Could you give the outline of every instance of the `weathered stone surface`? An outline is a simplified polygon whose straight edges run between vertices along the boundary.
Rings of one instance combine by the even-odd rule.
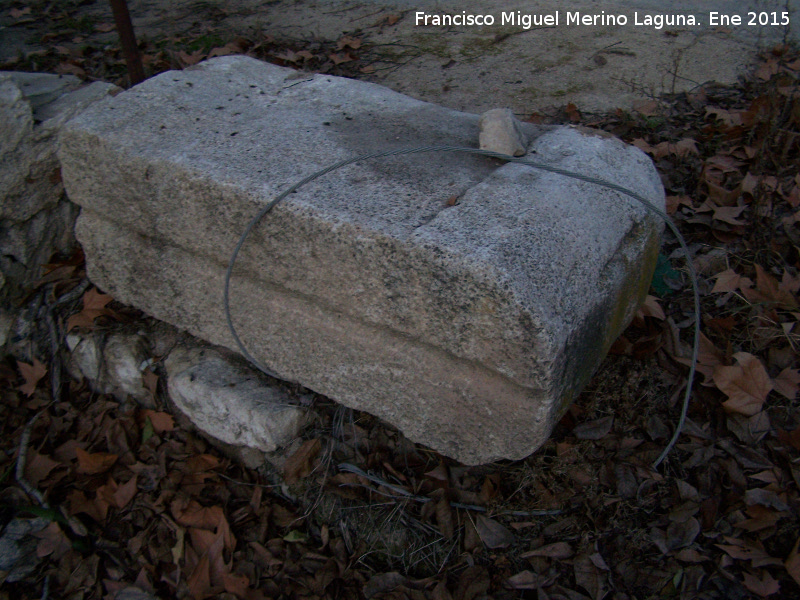
[[[155,408],[151,392],[145,387],[143,379],[143,370],[149,357],[148,342],[143,336],[136,333],[115,333],[107,336],[99,332],[72,332],[67,337],[67,345],[71,352],[71,357],[68,368],[76,379],[79,373],[88,380],[92,389],[99,393],[112,395],[121,402],[127,401],[130,397],[140,405],[149,408]]]
[[[659,223],[628,197],[580,181],[480,157],[451,154],[424,154],[358,163],[324,176],[287,198],[256,228],[241,253],[232,285],[232,314],[246,344],[273,372],[355,408],[366,410],[399,427],[409,437],[469,464],[526,456],[544,442],[558,419],[586,382],[647,291],[658,248]],[[323,75],[297,79],[294,72],[242,57],[221,57],[183,71],[165,73],[95,106],[65,127],[60,158],[69,197],[84,208],[75,230],[86,251],[90,278],[115,297],[216,344],[235,349],[222,312],[222,285],[226,262],[243,228],[259,208],[292,183],[334,162],[366,152],[421,145],[476,146],[479,117],[427,104],[375,85]],[[650,159],[633,147],[566,128],[544,131],[525,125],[532,156],[541,161],[622,184],[663,205],[663,189]]]
[[[177,408],[200,430],[228,444],[255,449],[264,452],[271,452],[291,441],[298,433],[304,422],[306,411],[292,404],[286,393],[273,385],[264,375],[243,363],[241,357],[232,357],[212,348],[177,346],[164,362],[167,370],[169,396]]]
[[[109,84],[97,82],[82,88],[77,77],[32,73],[0,72],[0,248],[0,272],[3,276],[0,297],[7,299],[15,295],[11,285],[21,288],[42,276],[41,267],[54,252],[66,250],[74,243],[73,226],[78,209],[64,199],[59,164],[56,155],[57,134],[65,122],[93,103],[120,88]]]
[[[479,145],[481,149],[513,156],[522,156],[526,153],[528,141],[524,132],[520,121],[516,118],[511,110],[507,109],[494,109],[487,111],[481,115],[480,122]]]

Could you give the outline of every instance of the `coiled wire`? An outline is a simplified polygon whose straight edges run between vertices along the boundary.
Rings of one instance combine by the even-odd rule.
[[[697,276],[688,247],[681,233],[667,214],[641,195],[629,189],[611,182],[524,158],[479,149],[442,145],[395,149],[365,154],[334,163],[306,177],[288,188],[263,207],[250,221],[242,233],[231,255],[225,275],[224,288],[224,310],[229,330],[240,351],[255,367],[268,376],[281,379],[262,364],[246,349],[234,326],[230,309],[230,282],[234,266],[239,253],[251,231],[272,209],[289,195],[322,176],[345,166],[369,159],[425,153],[434,153],[445,152],[485,156],[531,167],[603,187],[627,195],[642,204],[648,211],[662,219],[677,238],[685,257],[692,285],[694,302],[694,337],[691,363],[679,421],[671,439],[652,466],[656,468],[662,463],[677,441],[684,426],[688,410],[699,351],[700,331],[700,298]]]

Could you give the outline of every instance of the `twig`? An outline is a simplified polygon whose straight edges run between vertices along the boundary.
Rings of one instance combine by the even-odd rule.
[[[432,498],[423,496],[414,495],[403,488],[389,483],[364,471],[356,466],[349,463],[341,463],[337,466],[340,471],[349,472],[362,477],[392,491],[401,496],[421,503],[426,503],[432,501]],[[530,511],[511,511],[499,514],[507,514],[515,516],[548,516],[562,514],[562,510],[556,509],[554,510]],[[487,508],[480,506],[450,501],[449,504],[452,508],[461,509],[484,513],[487,512]],[[358,486],[390,498],[396,497],[388,493],[365,486]]]
[[[28,447],[33,426],[41,413],[37,412],[28,422],[22,434],[19,445],[15,476],[17,482],[30,497],[34,498],[43,508],[49,508],[48,504],[39,490],[29,483],[24,476],[25,465],[27,457]]]
[[[50,367],[51,381],[51,395],[53,402],[58,402],[61,396],[62,382],[61,378],[62,372],[62,364],[60,351],[62,336],[57,317],[57,308],[74,302],[81,297],[90,284],[89,279],[84,279],[71,290],[63,294],[47,307],[45,315],[50,346],[51,363]]]
[[[62,368],[60,354],[60,341],[61,337],[57,323],[54,317],[54,305],[47,310],[46,317],[50,341],[51,361],[50,367],[51,377],[51,395],[53,402],[58,402],[60,399],[62,383],[61,380],[61,372]]]
[[[89,279],[83,279],[76,287],[60,296],[52,306],[57,307],[72,302],[80,298],[88,288],[90,285]]]

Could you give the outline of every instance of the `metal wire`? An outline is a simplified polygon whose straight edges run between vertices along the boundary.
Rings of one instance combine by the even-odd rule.
[[[224,310],[230,332],[240,351],[254,366],[267,375],[279,379],[284,379],[269,370],[251,355],[242,342],[233,323],[230,310],[230,282],[234,266],[239,253],[251,231],[261,219],[285,198],[305,185],[326,174],[345,166],[369,159],[424,153],[441,152],[456,153],[485,156],[531,167],[600,186],[626,195],[641,203],[648,211],[662,219],[677,238],[686,259],[687,267],[693,288],[695,325],[692,358],[680,417],[672,438],[652,466],[657,468],[673,448],[684,426],[688,410],[699,351],[700,331],[700,299],[697,276],[687,245],[681,233],[666,213],[638,193],[611,182],[531,160],[479,149],[450,146],[423,146],[368,153],[334,163],[306,177],[285,190],[262,208],[251,220],[241,235],[231,255],[225,276],[224,287]]]

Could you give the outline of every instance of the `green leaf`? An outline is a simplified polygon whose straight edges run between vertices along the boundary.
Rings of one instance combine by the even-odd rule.
[[[284,541],[292,543],[303,542],[307,542],[308,538],[307,534],[298,530],[292,530],[285,536],[283,538]]]
[[[153,425],[149,417],[147,417],[142,431],[142,443],[146,443],[155,433]]]
[[[672,268],[669,258],[659,253],[656,267],[651,284],[653,295],[662,298],[673,293],[675,288],[669,282],[680,281],[680,273]]]

